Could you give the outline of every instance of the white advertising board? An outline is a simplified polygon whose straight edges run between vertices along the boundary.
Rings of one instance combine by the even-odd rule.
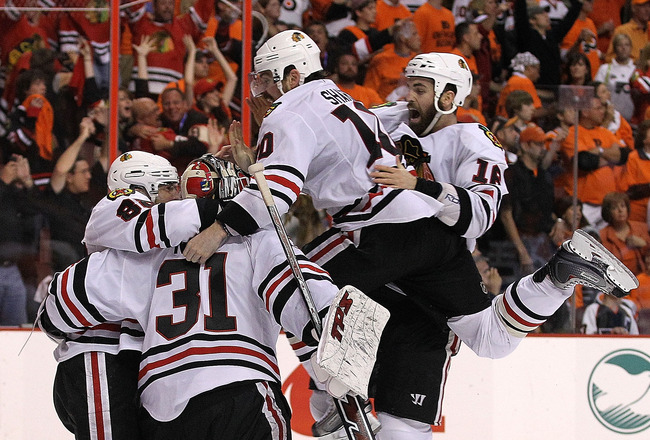
[[[433,439],[531,440],[634,439],[650,439],[650,337],[633,337],[538,336],[527,338],[512,355],[500,360],[480,359],[465,346],[453,360],[446,389],[443,411],[444,424],[435,430]],[[69,440],[73,438],[57,419],[52,403],[52,383],[56,366],[52,356],[53,342],[40,332],[35,332],[19,357],[18,353],[29,335],[27,331],[0,331],[0,440],[17,440],[39,438]],[[312,421],[308,409],[307,375],[299,365],[286,340],[282,337],[278,348],[285,393],[292,406],[294,439],[307,439]]]

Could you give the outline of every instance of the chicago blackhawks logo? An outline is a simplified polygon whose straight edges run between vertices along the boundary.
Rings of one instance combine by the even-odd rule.
[[[274,110],[282,103],[280,102],[276,103],[275,103],[270,106],[265,113],[264,117],[266,117],[270,115],[273,111]]]
[[[127,160],[132,159],[132,155],[129,153],[125,153],[121,155],[119,160],[122,162],[126,161]]]
[[[501,149],[503,149],[503,148],[496,136],[486,127],[481,124],[479,124],[479,128],[483,131],[486,137],[497,147]]]
[[[174,45],[173,41],[169,32],[165,30],[155,32],[152,36],[153,42],[159,53],[166,53],[170,52],[174,50]]]
[[[292,39],[294,42],[298,42],[304,39],[304,35],[302,33],[298,32],[294,32],[292,35]]]
[[[108,194],[108,199],[113,200],[117,199],[119,197],[124,196],[128,196],[134,193],[135,191],[131,189],[117,189]]]
[[[469,70],[469,69],[466,63],[463,59],[459,59],[458,61],[459,67],[465,70]]]

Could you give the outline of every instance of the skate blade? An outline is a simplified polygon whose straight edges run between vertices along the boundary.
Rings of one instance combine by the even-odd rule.
[[[600,243],[581,229],[577,229],[574,233],[569,243],[569,248],[586,260],[591,261],[597,260],[602,262],[607,265],[606,275],[608,280],[613,284],[626,292],[639,287],[639,282],[632,272],[622,263],[608,250]]]

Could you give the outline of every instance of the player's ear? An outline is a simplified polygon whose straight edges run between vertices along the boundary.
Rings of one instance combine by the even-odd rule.
[[[290,90],[300,85],[300,72],[296,69],[292,69],[287,76],[288,77],[285,77],[288,83],[289,89]]]
[[[452,107],[453,101],[455,97],[455,93],[451,90],[446,90],[441,96],[439,100],[439,102],[440,108],[446,111]]]

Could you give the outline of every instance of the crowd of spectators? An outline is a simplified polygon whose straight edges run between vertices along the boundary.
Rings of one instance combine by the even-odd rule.
[[[458,113],[459,123],[478,122],[488,126],[502,144],[510,166],[505,178],[510,189],[494,227],[479,241],[476,258],[491,293],[498,294],[499,287],[537,269],[576,227],[589,229],[640,278],[642,286],[625,301],[625,313],[638,320],[638,331],[650,333],[650,246],[648,206],[650,195],[650,50],[648,31],[650,0],[318,0],[253,0],[253,51],[269,37],[285,29],[302,29],[319,45],[323,66],[338,86],[367,107],[407,97],[403,69],[415,54],[435,51],[456,53],[464,58],[475,79],[472,92]],[[0,218],[0,325],[20,325],[31,321],[38,305],[35,293],[41,280],[83,257],[82,233],[91,208],[105,193],[108,162],[109,14],[105,11],[64,11],[55,7],[107,7],[109,0],[2,0],[0,18],[6,32],[0,42]],[[227,130],[232,120],[241,119],[242,41],[241,0],[156,0],[134,4],[121,11],[119,116],[118,151],[142,150],[165,156],[181,171],[192,158],[228,145]],[[301,242],[326,227],[327,221],[302,197],[290,216]],[[597,293],[578,288],[575,300],[579,313],[594,305],[618,313],[620,302],[605,301]],[[575,331],[567,326],[568,314],[563,311],[543,331]],[[577,192],[574,196],[574,159],[577,163]],[[588,316],[610,315],[592,310]]]

